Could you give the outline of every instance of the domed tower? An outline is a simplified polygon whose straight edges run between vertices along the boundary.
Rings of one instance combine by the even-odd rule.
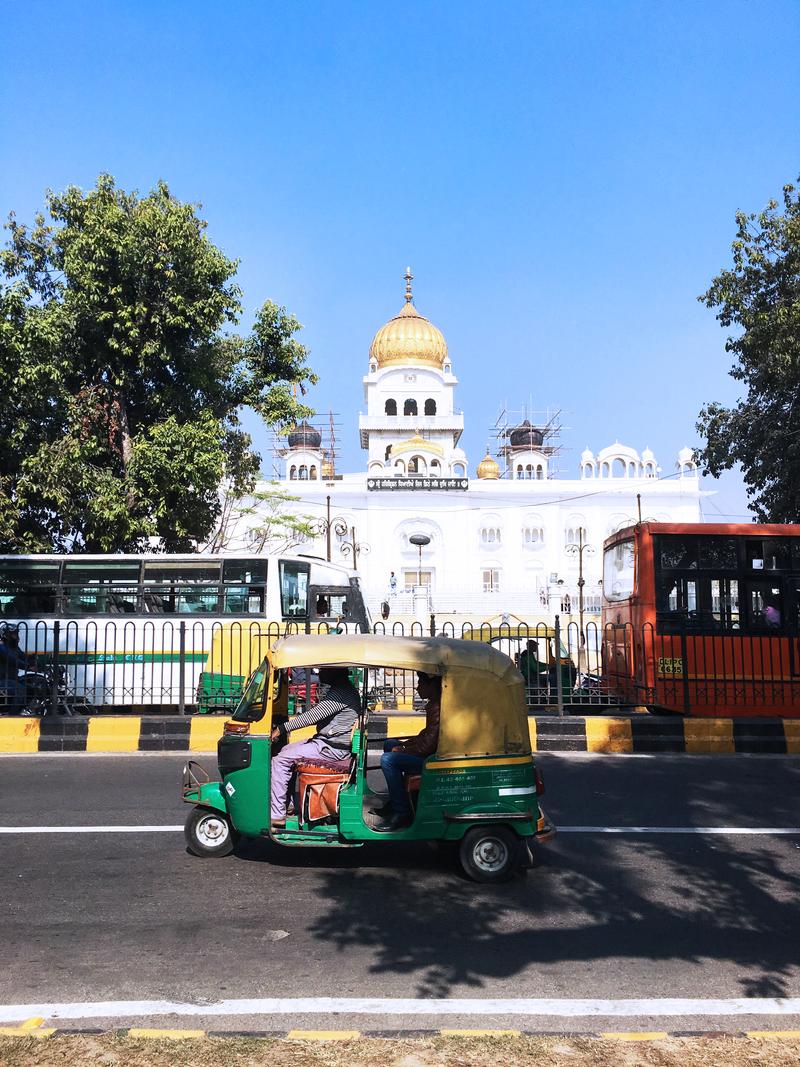
[[[463,430],[463,415],[454,411],[454,392],[457,381],[453,374],[447,343],[442,332],[416,309],[413,301],[411,269],[407,268],[405,275],[405,303],[399,312],[375,333],[369,351],[369,372],[363,379],[367,412],[359,417],[360,445],[368,451],[368,471],[373,476],[465,476],[467,459],[460,450],[454,455]]]
[[[541,480],[548,478],[548,456],[552,449],[545,445],[545,434],[543,430],[532,425],[526,417],[520,425],[506,431],[506,443],[503,448],[509,478],[517,479],[532,479]]]
[[[483,480],[497,480],[500,476],[500,469],[499,465],[491,455],[488,447],[486,455],[478,465],[477,470],[477,478]]]
[[[288,448],[283,451],[284,461],[284,476],[290,480],[318,480],[323,476],[322,471],[325,454],[321,447],[321,434],[305,420],[288,431],[287,438]]]

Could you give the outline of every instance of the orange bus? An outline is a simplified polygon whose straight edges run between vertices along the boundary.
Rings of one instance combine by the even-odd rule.
[[[603,688],[628,703],[647,706],[650,710],[698,716],[769,716],[800,717],[800,525],[694,524],[643,522],[612,534],[603,545]]]

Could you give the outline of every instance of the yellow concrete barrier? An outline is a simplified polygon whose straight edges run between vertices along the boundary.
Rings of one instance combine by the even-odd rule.
[[[425,726],[426,720],[424,716],[390,716],[387,717],[387,737],[409,737],[418,734]]]
[[[0,719],[0,752],[9,753],[28,753],[37,752],[40,732],[40,719],[12,718],[10,719]]]
[[[190,751],[203,752],[216,751],[218,741],[221,736],[226,719],[221,717],[201,716],[196,716],[191,719],[189,746]]]
[[[612,718],[591,718],[587,717],[585,721],[587,752],[612,753],[632,753],[633,747],[631,724],[629,720]]]
[[[693,753],[714,753],[735,752],[735,747],[733,735],[733,723],[730,719],[700,718],[695,719],[685,718],[684,723],[685,751]]]
[[[141,728],[141,719],[137,716],[114,718],[96,717],[89,718],[86,748],[86,752],[121,752],[138,751]]]
[[[788,720],[784,722],[787,753],[800,754],[800,720]]]

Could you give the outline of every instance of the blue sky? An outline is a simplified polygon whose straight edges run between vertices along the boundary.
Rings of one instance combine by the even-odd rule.
[[[562,409],[565,470],[573,474],[585,445],[597,450],[615,439],[654,451],[667,474],[681,445],[697,443],[694,424],[703,402],[736,400],[722,329],[696,298],[729,260],[736,209],[757,211],[800,173],[800,2],[610,3],[320,3],[34,2],[1,4],[6,48],[0,75],[0,212],[30,220],[47,187],[90,186],[100,171],[110,171],[122,186],[145,191],[163,177],[177,196],[202,204],[211,239],[239,260],[247,319],[266,297],[298,315],[320,383],[309,399],[320,412],[337,412],[341,470],[362,467],[356,425],[371,334],[403,305],[403,270],[414,268],[416,306],[443,330],[449,345],[467,426],[462,443],[477,465],[500,408]],[[744,515],[744,493],[730,477],[706,515]]]

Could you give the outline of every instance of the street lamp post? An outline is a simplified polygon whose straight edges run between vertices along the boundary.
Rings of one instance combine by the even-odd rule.
[[[418,586],[422,586],[421,575],[421,556],[422,548],[430,544],[431,538],[424,534],[415,534],[409,537],[409,542],[417,547],[418,547]]]
[[[326,496],[326,518],[317,520],[314,525],[319,534],[324,534],[326,537],[326,558],[329,563],[331,560],[331,530],[339,536],[343,536],[348,533],[348,526],[346,520],[340,516],[331,517],[331,496]]]
[[[356,538],[356,530],[354,525],[350,529],[350,540],[344,542],[341,546],[341,553],[346,556],[352,553],[353,561],[353,571],[357,570],[357,558],[361,553],[368,554],[370,551],[370,545],[365,542],[359,542]],[[346,532],[346,526],[344,531],[340,531],[334,525],[335,532]]]
[[[579,526],[579,540],[577,545],[573,543],[566,546],[565,550],[568,555],[578,557],[578,575],[579,622],[580,648],[582,652],[585,648],[584,609],[584,596],[583,592],[585,583],[583,576],[583,558],[584,552],[590,556],[595,554],[594,546],[583,543],[583,528]]]

